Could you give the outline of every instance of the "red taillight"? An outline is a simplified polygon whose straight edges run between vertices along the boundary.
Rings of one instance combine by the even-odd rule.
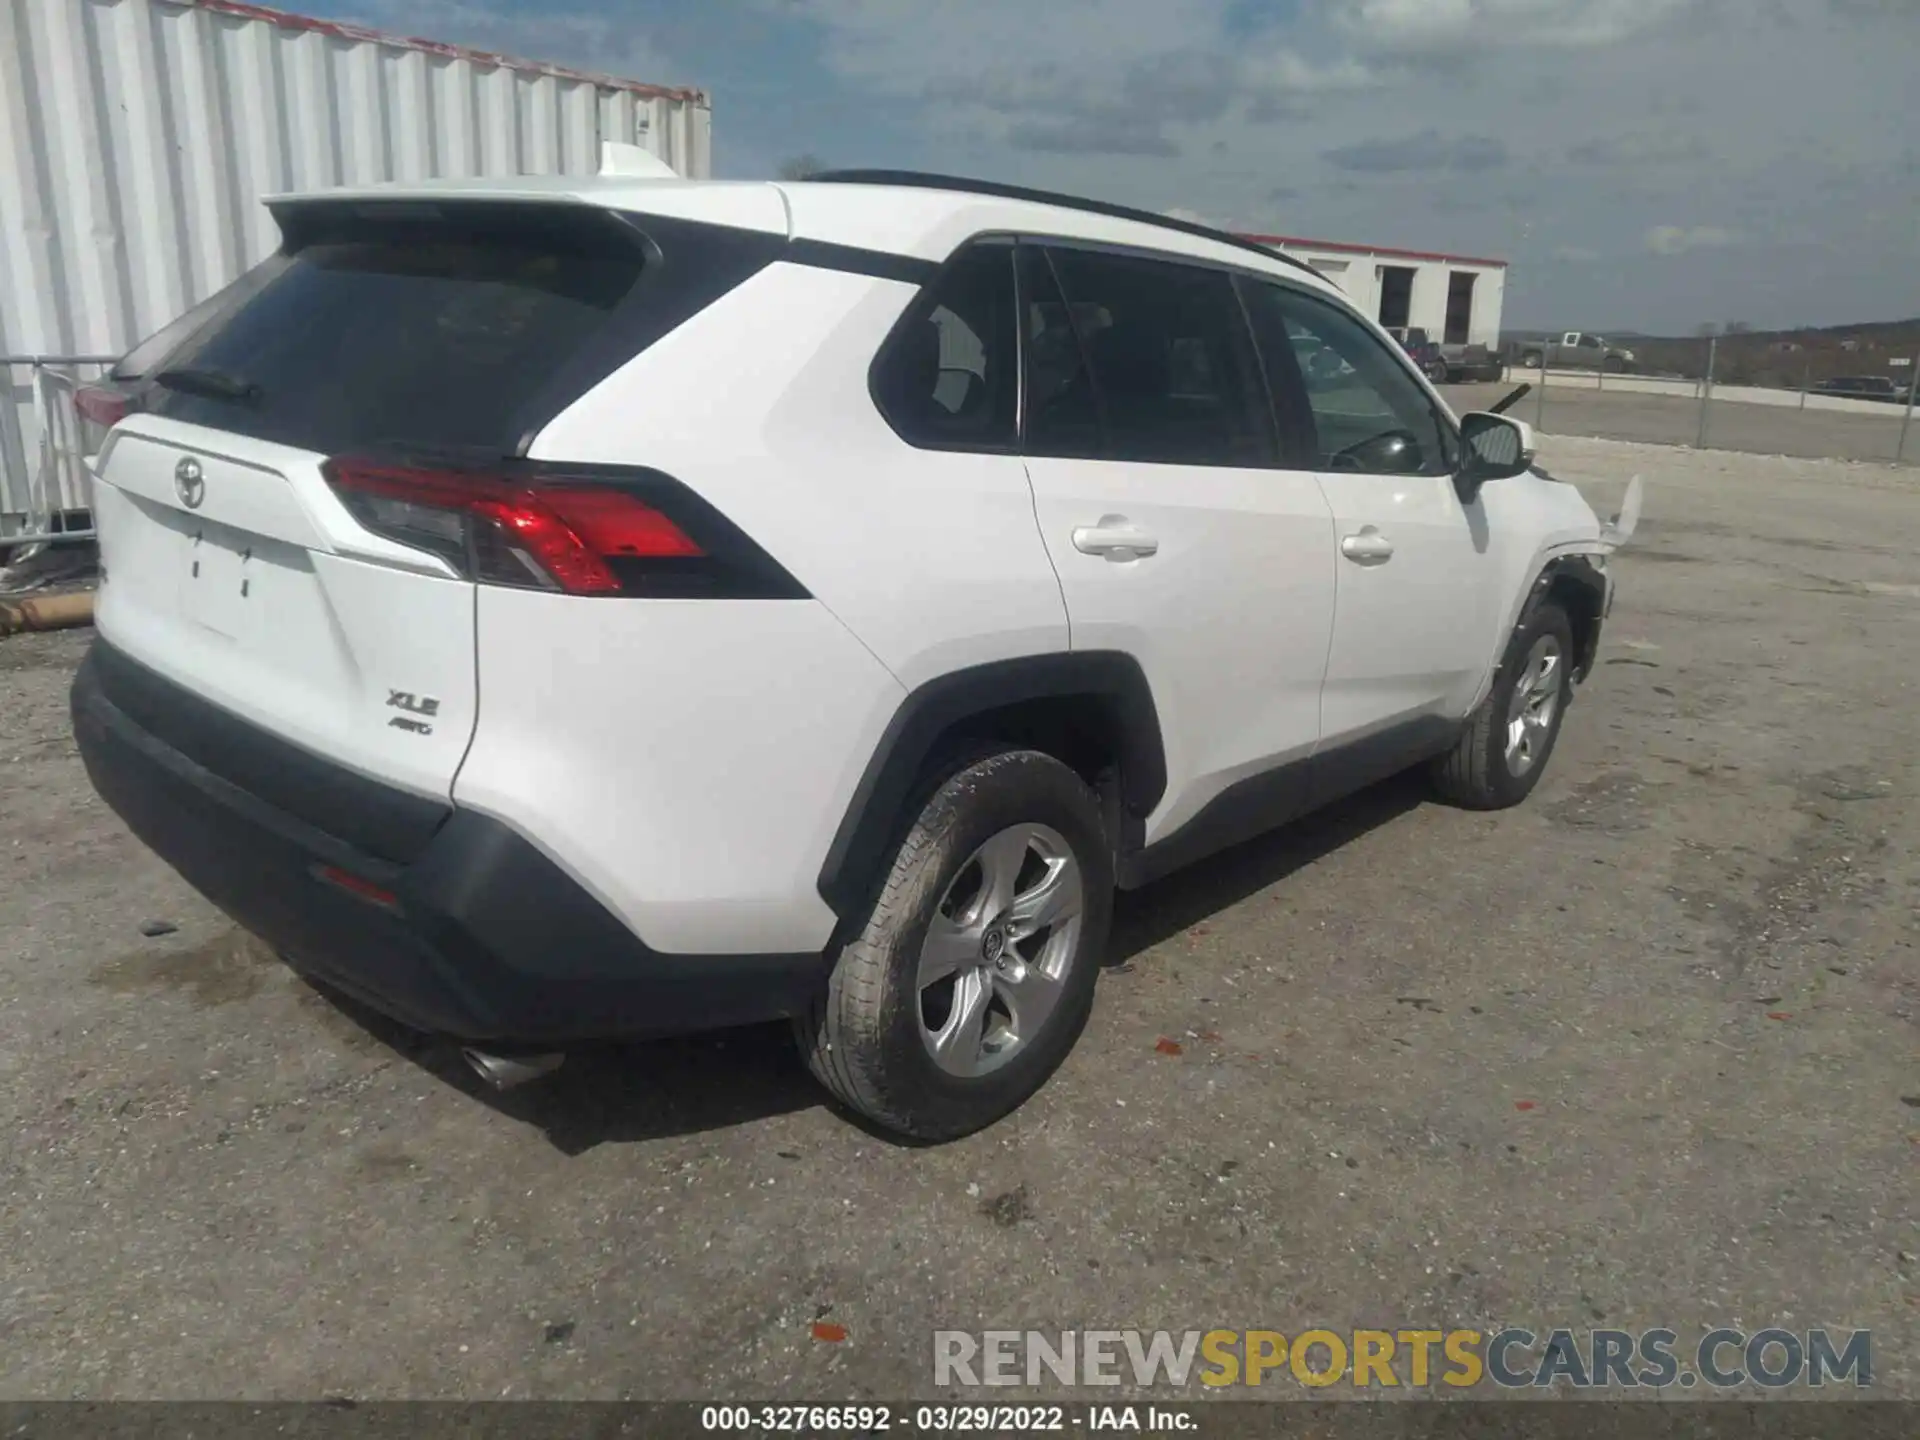
[[[104,428],[111,428],[127,415],[131,408],[129,399],[125,394],[109,387],[97,385],[86,385],[78,388],[74,394],[74,407],[83,418]]]
[[[525,484],[497,475],[427,469],[336,459],[326,465],[327,479],[363,525],[392,539],[441,554],[470,578],[504,584],[541,586],[575,594],[616,594],[625,588],[608,560],[696,558],[707,553],[664,513],[624,490],[609,486],[560,483]]]

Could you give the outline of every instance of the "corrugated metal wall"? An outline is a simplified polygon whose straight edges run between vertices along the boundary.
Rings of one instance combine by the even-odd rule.
[[[0,355],[120,353],[272,251],[278,235],[258,197],[282,191],[430,177],[594,172],[602,139],[643,145],[686,176],[711,174],[710,106],[701,92],[642,85],[285,15],[226,0],[0,0]],[[21,494],[39,445],[28,369],[0,368],[0,530],[27,508]]]

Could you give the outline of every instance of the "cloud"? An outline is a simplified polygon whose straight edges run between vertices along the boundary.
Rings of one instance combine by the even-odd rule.
[[[1565,154],[1569,162],[1582,165],[1629,167],[1681,165],[1705,161],[1710,157],[1709,147],[1698,136],[1683,136],[1651,132],[1639,132],[1630,134],[1586,140],[1569,147]]]
[[[1316,102],[1369,89],[1378,79],[1362,61],[1344,53],[1311,59],[1274,20],[1248,34],[1234,19],[1238,0],[970,0],[968,4],[903,6],[890,0],[809,0],[805,7],[785,6],[819,29],[822,61],[842,83],[922,104],[931,129],[977,142],[1000,141],[1020,151],[1062,154],[1170,157],[1209,149],[1217,128],[1299,121]]]
[[[1740,238],[1730,230],[1715,226],[1683,227],[1671,225],[1657,225],[1647,231],[1645,237],[1646,248],[1653,253],[1661,255],[1681,255],[1694,250],[1724,248],[1737,244]]]
[[[1586,49],[1615,45],[1661,24],[1689,9],[1698,0],[1330,0],[1334,27],[1362,49],[1407,60],[1460,58],[1489,48]]]
[[[1323,151],[1322,158],[1337,169],[1356,173],[1375,174],[1440,170],[1474,173],[1500,168],[1508,163],[1509,154],[1503,141],[1487,136],[1444,137],[1431,128],[1398,140],[1368,140]]]
[[[1552,251],[1552,258],[1558,262],[1585,264],[1597,261],[1602,258],[1598,251],[1586,247],[1576,246],[1559,246]]]
[[[1052,119],[1016,121],[1007,128],[1005,140],[1015,150],[1068,155],[1111,155],[1174,158],[1183,152],[1158,124],[1136,118],[1089,114]]]

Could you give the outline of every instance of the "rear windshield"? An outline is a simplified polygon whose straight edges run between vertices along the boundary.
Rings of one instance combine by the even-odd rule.
[[[564,365],[592,342],[639,279],[645,261],[640,242],[590,211],[579,220],[555,216],[377,221],[296,226],[278,274],[154,371],[146,408],[154,413],[327,453],[413,448],[511,451],[521,438],[518,420]]]

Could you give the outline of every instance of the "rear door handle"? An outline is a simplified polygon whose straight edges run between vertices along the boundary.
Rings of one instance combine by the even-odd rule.
[[[1079,527],[1073,530],[1071,537],[1074,547],[1084,554],[1101,556],[1117,563],[1154,555],[1158,548],[1157,538],[1120,515],[1106,515],[1096,525]]]
[[[1344,537],[1341,542],[1341,551],[1344,556],[1360,564],[1380,564],[1390,559],[1394,552],[1393,544],[1373,526],[1365,526],[1359,532]]]

